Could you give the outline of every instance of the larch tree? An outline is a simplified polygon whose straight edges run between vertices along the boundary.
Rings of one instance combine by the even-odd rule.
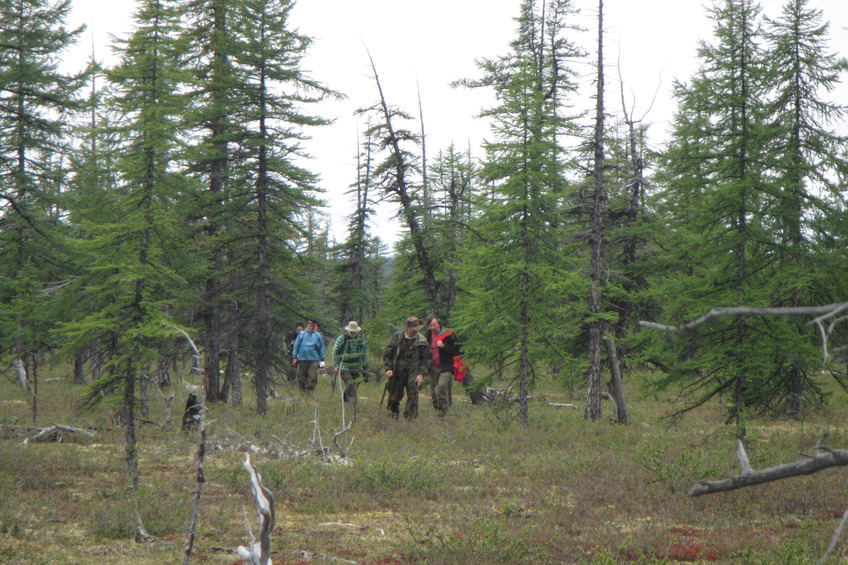
[[[239,383],[222,386],[220,380],[222,351],[238,356],[238,319],[229,318],[225,300],[231,278],[226,275],[232,256],[225,242],[229,234],[233,232],[232,217],[228,212],[231,196],[232,176],[240,172],[236,169],[240,163],[235,148],[243,132],[238,126],[242,108],[237,95],[243,77],[233,64],[233,59],[240,49],[234,30],[237,3],[230,0],[193,0],[181,6],[186,24],[182,29],[183,61],[191,73],[187,80],[186,90],[191,103],[185,118],[185,128],[200,138],[191,147],[187,160],[192,175],[199,179],[197,205],[187,211],[187,220],[195,227],[197,240],[207,268],[193,284],[198,288],[197,307],[203,323],[201,340],[204,352],[204,382],[207,402],[214,403],[227,400],[227,392]]]
[[[136,30],[120,48],[121,60],[108,74],[112,87],[110,102],[121,117],[115,125],[123,145],[117,165],[120,185],[113,187],[110,210],[113,214],[92,216],[79,233],[75,244],[80,255],[80,275],[65,291],[79,303],[75,319],[61,327],[68,346],[78,349],[97,344],[107,370],[90,388],[85,400],[89,405],[98,402],[102,394],[121,393],[120,419],[124,427],[128,482],[133,490],[139,483],[136,425],[136,406],[141,375],[151,370],[159,356],[158,348],[169,333],[165,323],[173,323],[168,312],[186,285],[181,270],[187,263],[178,244],[183,238],[175,213],[186,193],[185,180],[175,167],[180,148],[177,119],[184,111],[184,98],[176,91],[183,78],[179,70],[175,41],[178,17],[172,6],[159,0],[144,0],[135,14]]]
[[[585,409],[586,419],[596,420],[601,417],[601,344],[606,326],[603,316],[604,284],[604,269],[603,262],[606,204],[608,198],[606,185],[605,120],[606,113],[604,93],[605,79],[603,53],[603,14],[603,0],[598,1],[598,28],[596,73],[595,114],[592,144],[590,226],[589,230],[590,252],[589,268],[590,286],[590,317],[588,321],[588,342],[587,401]]]
[[[767,212],[770,218],[769,228],[775,235],[774,258],[778,274],[771,303],[776,307],[798,307],[833,303],[846,300],[846,292],[831,282],[845,278],[844,262],[833,262],[832,241],[839,231],[839,218],[845,215],[846,205],[843,189],[848,178],[848,139],[834,131],[835,126],[845,120],[846,108],[824,99],[836,86],[839,79],[835,56],[828,52],[828,27],[821,11],[810,8],[808,0],[787,0],[780,17],[767,22],[766,38],[771,45],[769,61],[772,67],[769,111],[774,128],[768,157],[775,179]],[[818,355],[808,326],[798,318],[781,324],[785,337],[775,342],[774,359],[779,359],[769,383],[774,410],[779,410],[782,403],[787,414],[800,415],[810,394],[821,392],[814,376],[819,365]]]
[[[569,329],[557,324],[557,315],[577,278],[561,251],[562,234],[558,205],[566,188],[566,162],[559,142],[574,122],[565,116],[568,99],[577,90],[569,60],[581,56],[577,48],[566,39],[574,6],[568,0],[526,0],[521,3],[517,33],[508,55],[479,62],[483,78],[463,81],[469,87],[494,89],[498,103],[481,114],[491,120],[493,140],[484,142],[486,154],[480,174],[488,195],[474,224],[475,237],[469,240],[460,279],[466,295],[455,319],[465,338],[468,354],[481,364],[512,373],[519,392],[519,420],[528,424],[529,395],[537,360],[544,358],[543,350],[559,350],[548,338],[567,334]]]
[[[65,26],[71,7],[70,0],[51,3],[31,0],[0,3],[0,160],[0,292],[0,350],[5,358],[13,359],[20,379],[26,385],[26,375],[37,353],[45,351],[48,343],[49,322],[40,313],[44,313],[44,291],[47,283],[64,280],[67,274],[66,250],[62,247],[61,238],[65,231],[59,202],[61,192],[67,189],[67,163],[64,158],[71,148],[70,124],[73,113],[81,108],[80,90],[85,84],[85,73],[71,74],[59,70],[64,52],[76,42],[83,29],[70,30]]]
[[[344,325],[351,320],[356,320],[361,323],[375,319],[377,312],[375,302],[379,296],[381,266],[385,263],[385,259],[372,255],[372,251],[379,248],[379,244],[370,234],[370,219],[375,214],[372,170],[375,150],[373,139],[366,133],[362,148],[357,153],[357,169],[356,180],[347,194],[356,204],[348,219],[348,238],[337,248],[332,293],[338,309],[340,325]]]
[[[772,243],[764,215],[772,186],[763,162],[769,130],[766,112],[768,70],[760,42],[760,6],[751,0],[725,0],[709,10],[714,23],[714,43],[702,42],[698,52],[700,68],[689,86],[678,85],[680,107],[664,159],[662,199],[676,204],[663,219],[673,231],[678,225],[679,256],[683,262],[679,269],[666,271],[658,285],[666,316],[689,318],[688,313],[700,313],[715,305],[762,305],[769,300],[770,260],[767,250]],[[731,321],[714,325],[690,342],[697,349],[686,362],[677,364],[661,386],[675,380],[697,395],[695,406],[727,390],[733,395],[730,417],[735,420],[739,437],[744,436],[747,409],[765,401],[763,381],[768,370],[764,359],[768,330],[763,320],[741,316]]]
[[[281,360],[283,334],[287,330],[272,312],[272,304],[291,304],[293,297],[286,294],[297,270],[297,241],[305,236],[302,222],[319,204],[316,174],[305,168],[306,155],[302,143],[307,135],[308,128],[328,124],[326,119],[305,112],[304,107],[336,94],[306,73],[300,64],[312,40],[292,29],[288,18],[294,3],[288,0],[248,0],[239,4],[233,24],[238,43],[238,53],[233,55],[232,63],[243,80],[234,96],[241,107],[238,124],[243,133],[239,140],[239,174],[230,177],[234,196],[230,205],[240,226],[238,235],[229,241],[245,284],[240,287],[244,307],[250,312],[249,333],[253,342],[247,343],[253,362],[258,414],[266,415],[268,386],[275,359]]]

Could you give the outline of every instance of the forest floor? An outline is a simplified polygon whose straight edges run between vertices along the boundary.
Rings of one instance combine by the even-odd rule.
[[[259,533],[249,478],[243,464],[247,452],[275,497],[276,525],[270,537],[274,565],[321,563],[396,564],[701,563],[780,564],[813,563],[824,554],[848,502],[845,480],[848,469],[835,469],[736,491],[690,498],[686,492],[701,480],[719,479],[740,473],[733,427],[725,425],[725,414],[718,400],[673,422],[664,416],[681,407],[676,398],[639,395],[647,374],[627,376],[630,425],[611,422],[612,405],[605,401],[603,421],[585,421],[582,390],[571,394],[547,379],[533,392],[528,425],[519,424],[516,405],[471,405],[462,389],[454,388],[454,407],[446,418],[436,417],[427,389],[422,392],[420,418],[411,422],[390,420],[381,402],[382,382],[361,384],[357,420],[337,441],[349,454],[343,459],[331,439],[342,426],[341,403],[328,375],[322,376],[316,394],[307,399],[285,381],[274,384],[279,397],[269,399],[267,417],[256,416],[254,398],[247,393],[245,406],[210,405],[207,417],[207,446],[198,521],[190,563],[242,564],[234,549]],[[164,401],[151,395],[149,411],[137,429],[141,484],[135,493],[128,489],[123,428],[111,419],[119,410],[111,400],[84,412],[77,407],[85,389],[59,374],[43,376],[38,384],[37,423],[32,423],[32,398],[11,379],[0,379],[0,563],[24,564],[183,563],[196,476],[199,433],[180,431],[181,412],[187,393],[182,384],[174,384],[173,421],[166,424]],[[800,421],[762,419],[749,422],[747,438],[750,462],[756,470],[801,459],[826,434],[828,447],[848,449],[847,395],[835,391],[826,406]],[[23,441],[54,423],[87,430],[94,435],[65,433],[61,442]],[[830,562],[843,564],[848,557],[848,539],[842,539]],[[150,538],[139,536],[139,521]],[[574,403],[575,409],[551,404]]]

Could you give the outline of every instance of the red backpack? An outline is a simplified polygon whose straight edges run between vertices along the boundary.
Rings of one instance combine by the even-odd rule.
[[[454,375],[455,381],[459,382],[463,382],[466,372],[467,368],[464,362],[464,357],[457,355],[453,357],[453,363]],[[453,332],[446,330],[443,334],[439,335],[438,338],[445,338]]]

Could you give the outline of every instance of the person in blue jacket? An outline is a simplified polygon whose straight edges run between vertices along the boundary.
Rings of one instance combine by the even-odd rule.
[[[297,369],[297,381],[301,390],[308,393],[314,391],[317,385],[317,376],[319,367],[324,367],[325,352],[324,339],[316,329],[315,321],[307,320],[306,329],[298,334],[292,349],[292,360]]]

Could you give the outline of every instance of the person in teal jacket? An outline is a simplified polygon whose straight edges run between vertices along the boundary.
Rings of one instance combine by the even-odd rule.
[[[368,382],[368,351],[367,342],[361,328],[356,321],[350,321],[348,325],[344,328],[344,332],[335,341],[332,353],[333,363],[344,384],[343,398],[344,402],[357,403],[357,387],[360,382]]]
[[[317,376],[319,367],[323,367],[325,357],[324,338],[317,332],[313,321],[307,320],[306,329],[298,334],[292,349],[292,357],[293,363],[297,368],[297,381],[301,391],[308,393],[314,391],[317,385]]]

